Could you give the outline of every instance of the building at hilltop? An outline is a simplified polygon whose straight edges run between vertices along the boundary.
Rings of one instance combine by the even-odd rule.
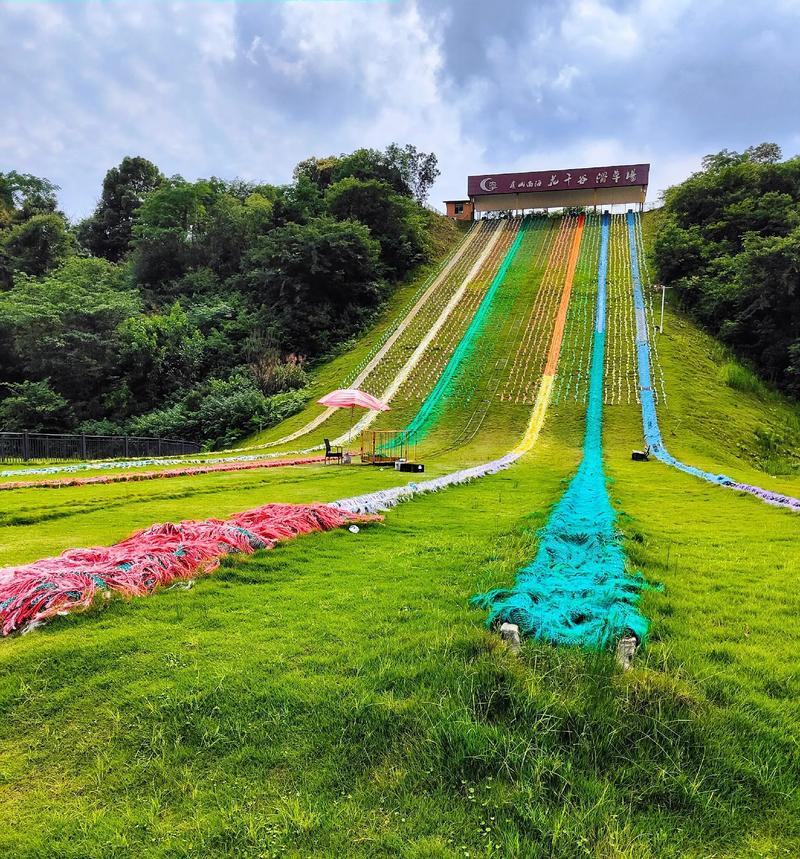
[[[546,171],[472,175],[468,177],[466,199],[445,201],[448,216],[458,220],[471,220],[478,214],[492,212],[523,212],[527,210],[586,206],[599,207],[618,204],[633,204],[642,209],[646,198],[650,164],[634,164]]]

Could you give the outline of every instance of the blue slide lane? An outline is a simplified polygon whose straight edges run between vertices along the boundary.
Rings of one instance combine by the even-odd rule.
[[[714,474],[684,463],[673,457],[666,449],[661,435],[651,383],[649,338],[646,321],[644,300],[641,287],[636,236],[636,220],[633,212],[627,212],[627,220],[636,322],[636,342],[639,384],[643,426],[645,441],[657,459],[673,467],[718,486],[749,493],[772,505],[800,511],[800,499],[769,491],[759,487],[735,481],[724,475]]]
[[[518,624],[523,635],[557,644],[576,645],[593,650],[605,649],[627,633],[633,633],[641,642],[647,636],[648,622],[637,608],[642,590],[648,586],[641,574],[629,575],[625,568],[625,559],[615,525],[616,515],[608,495],[602,457],[603,379],[605,351],[606,295],[610,218],[605,214],[602,219],[597,301],[582,461],[577,472],[541,530],[539,547],[533,563],[519,571],[513,588],[496,590],[473,597],[472,603],[489,611],[488,626],[506,622]]]

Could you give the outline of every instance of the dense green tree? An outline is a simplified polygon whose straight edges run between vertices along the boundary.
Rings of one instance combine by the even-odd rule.
[[[774,143],[767,142],[749,147],[743,153],[745,158],[754,163],[779,163],[782,157],[782,151],[780,146]]]
[[[21,174],[13,170],[6,173],[0,172],[0,229],[14,222],[19,223],[37,214],[47,214],[55,211],[57,206],[56,194],[58,187],[48,180],[28,174]]]
[[[0,173],[0,386],[0,401],[9,400],[12,385],[28,382],[37,386],[23,395],[47,408],[45,389],[68,405],[52,399],[48,426],[57,429],[83,428],[93,432],[128,431],[226,441],[279,420],[304,402],[305,360],[312,364],[362,327],[388,294],[389,284],[429,255],[429,245],[443,251],[451,237],[445,229],[431,230],[433,215],[419,204],[438,173],[435,156],[393,144],[384,151],[361,149],[349,154],[299,162],[291,184],[281,187],[241,180],[164,178],[155,166],[143,158],[127,158],[106,173],[100,199],[93,214],[73,231],[57,208],[56,187],[47,180],[16,172]],[[19,410],[23,405],[17,398],[7,406]]]
[[[41,279],[18,275],[13,289],[0,294],[0,380],[13,381],[49,379],[53,388],[72,403],[81,418],[100,417],[104,411],[103,398],[124,370],[121,364],[121,343],[117,331],[120,323],[139,312],[139,297],[124,288],[124,271],[103,260],[72,257],[61,269]]]
[[[143,286],[155,289],[178,278],[191,268],[194,260],[194,251],[197,238],[203,231],[208,209],[220,191],[211,182],[204,180],[193,183],[187,182],[180,177],[171,177],[156,191],[147,196],[134,217],[133,234],[133,272],[137,282]]]
[[[381,244],[381,256],[388,276],[395,278],[404,276],[412,266],[426,259],[426,237],[424,215],[413,201],[394,192],[388,184],[375,180],[362,180],[350,177],[339,181],[330,186],[325,193],[325,199],[329,213],[342,220],[356,220],[368,226],[373,237]]]
[[[137,412],[152,407],[169,395],[190,385],[197,377],[198,369],[202,366],[205,343],[202,333],[192,324],[179,302],[175,302],[167,312],[133,316],[122,322],[119,328],[122,361],[128,369],[127,382],[133,394]]]
[[[12,270],[35,276],[45,275],[63,262],[74,250],[74,239],[61,215],[56,213],[34,215],[25,221],[0,234],[3,249]]]
[[[356,331],[375,310],[386,291],[380,279],[380,247],[363,224],[322,217],[314,219],[307,224],[290,224],[274,230],[256,242],[248,257],[247,281],[253,296],[264,308],[265,328],[276,332],[285,349],[298,354],[319,356]]]
[[[300,176],[294,184],[281,188],[273,205],[270,227],[280,227],[290,223],[306,224],[312,219],[318,217],[324,213],[324,201],[319,187],[306,176]]]
[[[104,179],[101,198],[93,215],[82,223],[79,232],[80,241],[94,254],[116,263],[128,254],[135,214],[147,195],[157,189],[164,183],[164,176],[154,164],[141,156],[123,158],[121,163],[107,172]]]
[[[431,187],[440,174],[438,167],[438,159],[434,153],[425,153],[420,151],[414,146],[408,143],[403,148],[393,142],[387,147],[386,154],[389,160],[399,168],[401,174],[413,197],[419,204],[423,204],[426,200]]]
[[[330,183],[332,184],[347,178],[353,178],[363,180],[374,180],[388,184],[395,192],[411,197],[412,191],[404,175],[402,165],[391,159],[386,153],[375,149],[361,148],[348,155],[340,156],[330,175]]]
[[[7,385],[9,393],[0,403],[0,430],[10,432],[44,432],[62,429],[71,419],[68,401],[50,387],[48,380],[34,381],[26,380],[18,383],[11,383]]]
[[[800,323],[800,158],[778,163],[780,148],[768,143],[748,148],[742,155],[724,150],[703,160],[704,169],[665,193],[665,212],[654,249],[659,276],[666,284],[675,286],[683,305],[770,380],[795,395],[800,395],[797,360]]]
[[[239,273],[243,255],[257,236],[269,230],[275,222],[275,211],[286,198],[269,186],[249,186],[240,182],[231,184],[215,179],[190,183],[174,176],[147,197],[134,218],[132,263],[135,280],[156,296],[173,298],[188,293],[219,291],[223,282]],[[300,217],[296,210],[285,214]],[[314,188],[313,195],[320,196]]]
[[[322,157],[324,158],[311,157],[298,163],[293,172],[293,177],[295,184],[304,178],[314,184],[320,191],[324,191],[332,182],[333,171],[338,166],[340,158],[334,156]]]

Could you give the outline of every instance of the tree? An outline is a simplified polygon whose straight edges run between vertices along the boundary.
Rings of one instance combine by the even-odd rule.
[[[240,182],[228,183],[218,179],[200,180],[192,184],[174,176],[150,195],[136,213],[133,230],[133,274],[138,283],[152,292],[156,299],[174,298],[187,293],[216,291],[216,287],[239,273],[242,257],[256,236],[263,234],[274,224],[282,193],[270,186],[249,186]],[[320,196],[314,188],[313,195]]]
[[[401,164],[391,159],[386,153],[373,149],[361,148],[348,155],[341,156],[331,172],[330,177],[331,184],[347,178],[353,178],[367,181],[376,180],[388,184],[395,192],[407,196],[412,196],[411,188],[406,180]]]
[[[201,333],[191,322],[179,302],[175,302],[166,313],[134,316],[122,322],[119,328],[123,364],[128,368],[127,380],[139,409],[151,408],[172,393],[189,387],[196,381],[198,371],[203,362],[204,339]]]
[[[11,393],[0,402],[0,427],[3,431],[14,432],[30,431],[35,432],[57,431],[64,428],[70,419],[69,403],[49,386],[49,380],[35,381],[26,380],[19,383],[6,385]]]
[[[341,222],[325,217],[313,219],[307,224],[287,224],[258,239],[247,258],[245,279],[253,295],[263,308],[263,328],[274,332],[284,351],[311,357],[319,356],[356,331],[372,313],[383,297],[385,289],[380,279],[380,248],[365,226],[347,221]]]
[[[733,150],[724,149],[716,153],[707,155],[702,158],[702,169],[706,172],[713,172],[721,170],[739,163],[744,160],[744,156]]]
[[[181,276],[193,266],[193,252],[197,238],[202,233],[208,209],[220,190],[207,180],[190,183],[177,176],[164,182],[160,188],[147,196],[135,213],[133,227],[133,271],[136,281],[141,285],[161,292],[160,287]]]
[[[346,178],[330,186],[324,195],[329,212],[341,220],[357,220],[369,227],[371,235],[381,244],[381,257],[388,274],[394,277],[403,277],[413,265],[422,261],[426,255],[425,227],[419,208],[413,201],[394,192],[388,184],[375,180],[362,180],[354,178]]]
[[[780,162],[782,155],[781,147],[775,143],[766,142],[754,146],[748,147],[743,153],[745,158],[754,163],[763,164]]]
[[[271,227],[280,227],[290,223],[297,223],[304,224],[323,214],[324,205],[320,189],[309,177],[300,175],[293,185],[286,186],[280,189],[273,206],[271,223]]]
[[[388,184],[396,193],[416,199],[421,205],[425,201],[431,186],[440,174],[436,154],[420,152],[414,145],[408,144],[402,147],[393,142],[383,151],[362,147],[349,154],[321,158],[311,157],[298,163],[294,170],[293,176],[296,184],[304,179],[323,192],[333,184],[347,178],[353,178],[365,181],[374,180]]]
[[[440,174],[438,167],[438,159],[434,153],[422,153],[415,146],[408,144],[401,148],[394,142],[387,147],[386,153],[390,162],[397,165],[404,180],[417,202],[421,205],[426,201],[430,189]]]
[[[119,166],[112,168],[106,173],[103,183],[102,195],[93,215],[82,223],[79,233],[80,240],[93,254],[115,262],[127,255],[131,239],[135,213],[143,203],[146,195],[161,187],[165,180],[163,175],[154,164],[142,157],[124,157]]]
[[[8,230],[1,242],[14,270],[36,276],[43,275],[60,265],[74,250],[74,239],[61,215],[56,213],[34,215],[28,220]]]
[[[294,169],[293,176],[295,183],[302,179],[306,179],[313,183],[320,191],[324,191],[332,182],[333,171],[339,166],[340,158],[333,156],[318,158],[313,156],[298,163]]]
[[[21,174],[15,171],[4,173],[0,172],[0,228],[14,221],[19,223],[37,214],[44,214],[54,212],[57,206],[56,193],[59,187],[46,179],[27,174]]]
[[[0,294],[0,379],[11,382],[49,379],[52,388],[72,403],[82,418],[103,417],[106,396],[118,382],[124,371],[121,365],[121,344],[117,329],[121,323],[139,312],[139,298],[125,289],[125,272],[103,260],[72,257],[57,271],[41,279],[18,275],[13,289]]]
[[[742,156],[725,150],[709,158],[707,169],[666,192],[663,219],[655,244],[655,258],[660,280],[675,287],[682,304],[704,325],[766,377],[791,394],[800,395],[797,360],[800,325],[800,159],[776,163],[781,151],[774,143],[747,148]]]

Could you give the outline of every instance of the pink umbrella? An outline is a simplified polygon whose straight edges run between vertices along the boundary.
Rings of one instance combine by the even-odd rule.
[[[356,406],[367,409],[381,412],[390,410],[390,407],[368,393],[355,389],[337,389],[325,395],[316,402],[330,408],[349,407],[351,411],[351,429],[352,423],[353,410]]]

